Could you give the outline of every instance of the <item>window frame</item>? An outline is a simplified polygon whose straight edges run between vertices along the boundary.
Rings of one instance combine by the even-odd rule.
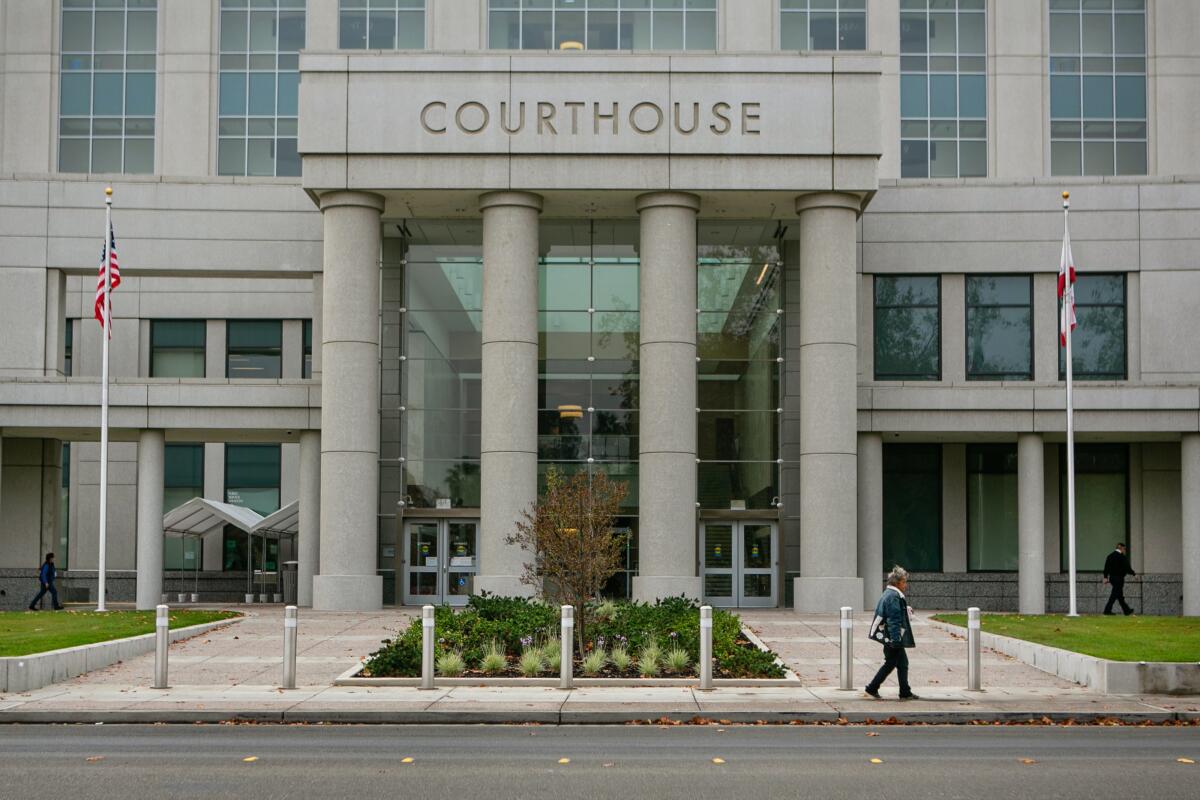
[[[1121,278],[1122,298],[1120,305],[1122,312],[1122,370],[1119,377],[1111,373],[1081,373],[1073,369],[1073,379],[1088,381],[1127,381],[1129,358],[1128,348],[1129,318],[1128,273],[1097,273],[1078,274],[1076,281],[1076,291],[1078,291],[1078,281],[1092,277],[1117,275]],[[1065,348],[1060,344],[1058,349],[1059,381],[1064,383],[1066,379],[1065,366]],[[1075,306],[1077,313],[1080,308],[1115,308],[1118,304],[1112,303],[1080,303],[1077,298]],[[1056,305],[1061,314],[1061,299]]]
[[[971,511],[972,493],[969,489],[970,476],[974,474],[999,475],[1019,475],[1019,462],[1013,471],[991,472],[972,471],[971,450],[990,450],[997,451],[1001,448],[1011,448],[1012,455],[1016,459],[1018,452],[1016,442],[969,442],[966,446],[966,458],[965,469],[963,473],[966,499],[965,541],[966,573],[983,574],[989,573],[1010,574],[1015,574],[1019,572],[1019,529],[1018,527],[1017,550],[1018,567],[1010,569],[972,568],[971,549]],[[1019,498],[1018,500],[1018,515],[1019,513]]]
[[[809,48],[796,49],[784,47],[783,38],[783,22],[786,16],[803,13],[806,17],[805,23],[808,42],[811,41],[811,15],[813,11],[811,4],[811,0],[807,0],[808,4],[804,9],[794,8],[783,8],[782,3],[778,3],[778,26],[779,32],[776,38],[776,47],[779,52],[794,53],[798,52],[805,53],[823,52],[850,53],[864,53],[870,51],[870,17],[868,3],[864,2],[861,12],[863,19],[863,35],[864,47],[860,49],[842,49],[840,46],[832,50],[813,49]],[[843,12],[856,15],[860,13],[860,9],[842,9],[840,0],[836,0],[836,6],[832,9],[815,9],[821,12],[832,12],[835,16],[835,25],[840,32],[840,23]]]
[[[677,8],[655,8],[652,3],[646,8],[622,8],[619,1],[617,8],[595,10],[618,13],[618,48],[596,48],[591,52],[610,53],[652,52],[671,53],[704,53],[708,49],[687,49],[687,18],[689,13],[713,15],[714,52],[721,50],[721,10],[722,0],[713,0],[713,8],[689,8],[682,4]],[[526,10],[522,1],[517,8],[493,8],[493,0],[486,0],[483,10],[485,18],[484,33],[484,50],[494,52],[562,52],[561,48],[542,49],[524,48],[524,32],[523,21]],[[640,12],[649,15],[650,21],[649,33],[651,46],[645,49],[620,47],[620,15],[627,12]],[[684,46],[678,49],[654,47],[653,20],[655,12],[676,12],[680,13],[682,20],[681,34]],[[516,11],[519,43],[518,48],[494,48],[491,43],[492,31],[492,14],[497,11]],[[556,4],[550,3],[546,7],[527,10],[551,14],[550,38],[552,42],[556,39],[556,22],[558,11],[563,10],[582,15],[584,27],[584,52],[590,52],[586,46],[588,26],[587,17],[591,10],[584,1],[583,8],[575,10],[558,8]]]
[[[384,52],[418,52],[428,49],[431,16],[429,0],[418,0],[421,4],[419,9],[400,5],[403,0],[391,0],[391,7],[371,6],[370,0],[338,0],[338,49],[342,50],[365,51],[380,50]],[[364,30],[364,47],[343,47],[342,32],[345,12],[361,12],[366,13],[366,26]],[[390,13],[392,18],[393,47],[388,48],[376,48],[371,46],[371,13]],[[419,10],[421,17],[421,44],[417,47],[400,47],[395,44],[399,41],[401,14],[412,13]]]
[[[1033,278],[1032,273],[985,273],[975,274],[969,273],[964,276],[964,373],[967,381],[996,382],[1029,382],[1034,380],[1036,375],[1036,335],[1037,331],[1034,299]],[[1014,373],[972,373],[970,369],[970,312],[972,308],[1029,308],[1029,370],[1027,377],[1019,378],[1005,377]],[[1004,304],[994,304],[983,306],[972,306],[969,299],[969,287],[972,279],[996,278],[1018,278],[1025,277],[1029,283],[1029,300],[1026,305]]]
[[[933,570],[909,570],[919,572],[931,572],[940,573],[945,571],[945,535],[944,448],[941,442],[899,442],[897,443],[884,443],[883,448],[895,448],[922,447],[937,451],[936,468],[936,484],[939,501],[937,507],[937,543],[936,554],[937,568]],[[883,525],[885,530],[887,522],[886,492],[881,482],[881,504]],[[886,476],[888,472],[886,456],[882,458],[881,475]],[[885,562],[884,569],[890,568]],[[881,554],[883,544],[881,538]]]
[[[261,319],[226,319],[225,365],[225,379],[230,380],[281,380],[283,375],[283,319]],[[279,327],[279,343],[278,352],[275,356],[278,360],[278,376],[272,377],[254,378],[235,376],[230,375],[231,368],[230,357],[236,353],[231,343],[230,326],[240,323],[276,323]],[[262,354],[262,351],[239,347],[238,354]]]
[[[149,377],[177,377],[175,376],[155,376],[155,355],[158,350],[173,351],[193,351],[195,347],[155,346],[155,331],[159,324],[165,322],[172,323],[184,322],[197,323],[202,335],[200,349],[202,357],[202,373],[198,376],[187,376],[192,379],[207,377],[207,327],[206,320],[200,319],[150,319],[150,340]]]
[[[872,274],[872,352],[873,380],[879,382],[939,382],[943,380],[943,355],[944,333],[942,322],[943,304],[943,282],[941,273],[900,274],[877,274]],[[878,347],[879,315],[880,308],[877,291],[879,278],[891,279],[896,278],[934,278],[936,282],[937,297],[936,306],[920,305],[892,305],[882,306],[884,310],[898,308],[910,309],[915,308],[937,308],[937,372],[935,377],[924,377],[910,376],[894,377],[882,376],[879,370]]]
[[[1130,448],[1128,443],[1080,443],[1076,442],[1076,488],[1078,488],[1078,477],[1080,473],[1078,466],[1079,448],[1095,448],[1099,450],[1123,450],[1124,460],[1124,536],[1122,540],[1128,551],[1131,535],[1131,523],[1132,489]],[[1059,536],[1060,574],[1068,573],[1070,568],[1067,557],[1067,541],[1068,533],[1065,522],[1066,510],[1066,444],[1061,442],[1058,446],[1059,459],[1058,482],[1058,518]],[[1102,570],[1081,569],[1077,567],[1076,571],[1092,575],[1101,574]],[[1115,472],[1088,471],[1084,474],[1120,474]]]

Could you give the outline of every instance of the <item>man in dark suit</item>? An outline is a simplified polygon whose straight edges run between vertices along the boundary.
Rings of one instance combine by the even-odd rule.
[[[1103,574],[1105,582],[1110,584],[1111,588],[1110,596],[1104,610],[1104,615],[1113,615],[1113,604],[1118,602],[1126,616],[1133,614],[1134,610],[1127,604],[1123,592],[1125,578],[1136,574],[1131,566],[1126,553],[1126,545],[1122,543],[1117,543],[1115,551],[1109,554],[1104,565]]]

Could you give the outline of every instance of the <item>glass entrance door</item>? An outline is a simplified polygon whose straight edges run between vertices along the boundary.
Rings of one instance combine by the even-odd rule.
[[[404,530],[403,597],[405,605],[465,605],[473,587],[473,577],[477,572],[478,522],[473,520],[444,519],[426,521],[412,520],[405,523]]]
[[[715,606],[735,607],[774,607],[777,603],[776,577],[778,564],[777,555],[777,527],[773,522],[703,522],[701,529],[702,577],[706,601]]]

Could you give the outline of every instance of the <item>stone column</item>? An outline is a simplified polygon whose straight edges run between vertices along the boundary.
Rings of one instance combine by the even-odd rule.
[[[1200,616],[1200,433],[1184,433],[1181,442],[1181,486],[1182,581],[1183,603],[1182,612],[1184,616]]]
[[[797,197],[796,208],[800,218],[800,405],[801,576],[794,581],[795,610],[805,612],[832,612],[843,606],[857,607],[864,599],[864,583],[857,565],[857,297],[856,220],[862,204],[858,196],[838,193],[818,193]]]
[[[538,266],[538,218],[542,205],[541,196],[520,192],[495,192],[482,195],[479,202],[483,217],[482,365],[481,472],[480,574],[475,578],[475,590],[511,596],[528,596],[533,589],[519,581],[529,554],[504,542],[537,498]]]
[[[139,435],[137,450],[136,582],[136,607],[140,610],[154,609],[161,601],[163,589],[163,502],[165,470],[165,438],[162,430],[142,430]]]
[[[323,360],[320,486],[320,573],[313,578],[313,607],[322,610],[378,610],[382,604],[382,579],[376,572],[379,421],[379,359],[378,324],[382,196],[359,192],[330,192],[321,196],[324,227],[324,277],[321,332]]]
[[[299,492],[299,519],[297,547],[298,581],[297,605],[310,607],[313,603],[313,578],[319,571],[320,543],[321,435],[319,431],[303,431],[300,436]]]
[[[858,437],[857,475],[858,485],[858,560],[859,574],[863,581],[863,609],[873,609],[883,586],[882,576],[885,567],[882,556],[883,522],[882,478],[882,435],[878,433],[860,433]]]
[[[1023,614],[1045,614],[1045,561],[1044,448],[1042,435],[1035,433],[1018,434],[1018,508],[1019,542],[1018,578],[1019,590],[1019,612]]]
[[[640,219],[640,277],[639,546],[639,575],[633,578],[633,599],[650,602],[658,598],[683,595],[699,599],[702,591],[697,571],[696,543],[697,531],[697,425],[696,220],[700,205],[699,197],[686,193],[661,192],[642,195],[636,200]]]

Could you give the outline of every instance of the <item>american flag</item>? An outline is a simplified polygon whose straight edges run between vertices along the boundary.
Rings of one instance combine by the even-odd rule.
[[[1075,300],[1074,286],[1076,281],[1076,272],[1070,243],[1069,229],[1065,224],[1057,286],[1060,303],[1060,346],[1065,346],[1068,333],[1076,328]]]
[[[98,280],[94,306],[94,315],[103,328],[105,324],[105,290],[106,286],[105,275],[104,252],[102,247]],[[111,269],[111,289],[114,290],[119,286],[121,281],[115,242],[115,235],[110,223],[109,230],[109,262]]]

